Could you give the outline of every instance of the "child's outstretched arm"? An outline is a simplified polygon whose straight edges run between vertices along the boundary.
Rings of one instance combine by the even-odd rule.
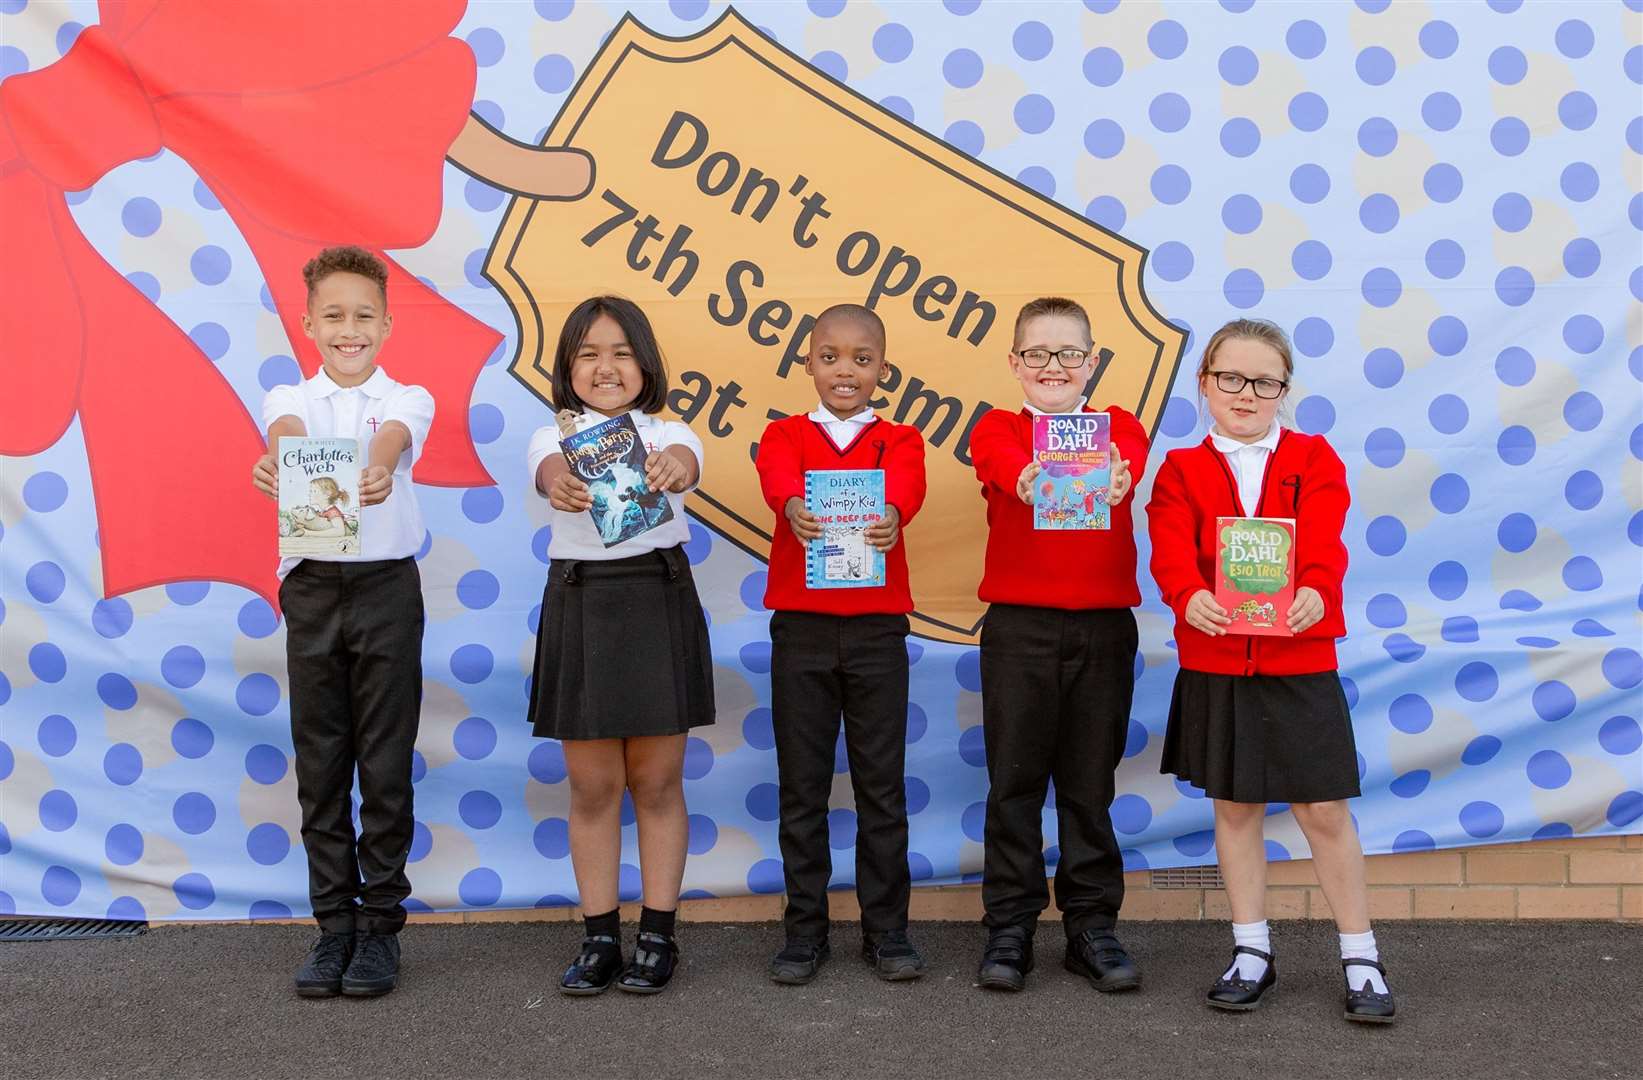
[[[379,504],[387,499],[392,492],[394,471],[401,456],[412,447],[413,439],[410,429],[400,420],[388,420],[380,426],[369,444],[367,466],[362,470],[360,482],[360,502],[362,506]]]
[[[258,458],[253,467],[252,480],[255,487],[269,497],[278,500],[278,468],[275,456],[280,437],[300,437],[306,435],[305,425],[298,417],[291,415],[281,415],[269,425],[267,436],[267,452]]]
[[[1304,633],[1329,615],[1340,613],[1343,605],[1342,583],[1349,558],[1342,536],[1350,499],[1344,465],[1331,447],[1320,439],[1301,480],[1297,501],[1295,581],[1297,589],[1288,624],[1293,633]]]
[[[1039,470],[1029,445],[1022,442],[1013,428],[1011,414],[997,409],[980,418],[971,435],[970,452],[977,475],[983,486],[1014,494],[1024,502],[1031,503],[1030,485]]]
[[[921,434],[915,429],[897,429],[884,460],[886,503],[886,517],[865,530],[865,540],[881,551],[890,551],[899,540],[900,530],[914,518],[922,506],[927,492],[925,461],[925,445]]]
[[[1123,410],[1109,409],[1111,421],[1112,471],[1108,497],[1109,505],[1118,506],[1141,480],[1145,472],[1149,448],[1146,431],[1137,418]]]
[[[1147,508],[1148,530],[1152,546],[1151,571],[1164,600],[1183,622],[1211,636],[1219,636],[1230,621],[1224,610],[1215,600],[1209,583],[1204,579],[1198,564],[1198,517],[1189,500],[1185,479],[1178,466],[1166,458],[1155,479],[1152,496]]]

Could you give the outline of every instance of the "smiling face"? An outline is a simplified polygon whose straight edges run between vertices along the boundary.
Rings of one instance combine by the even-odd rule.
[[[1052,353],[1073,349],[1088,352],[1092,346],[1088,327],[1073,314],[1037,315],[1023,323],[1009,359],[1011,371],[1022,385],[1027,402],[1035,408],[1045,413],[1064,413],[1077,411],[1083,405],[1085,380],[1089,375],[1088,362],[1071,372],[1063,368],[1058,358],[1052,356],[1045,368],[1030,368],[1019,355],[1027,350],[1045,350]]]
[[[823,317],[812,329],[805,369],[812,376],[821,404],[841,420],[855,415],[866,409],[884,371],[884,342],[873,327],[861,320],[843,316]]]
[[[1288,392],[1287,385],[1277,397],[1269,399],[1258,397],[1250,380],[1263,379],[1287,382],[1289,375],[1282,357],[1270,344],[1251,338],[1234,337],[1221,342],[1207,364],[1208,371],[1200,379],[1200,392],[1204,397],[1216,429],[1222,434],[1245,443],[1254,443],[1269,433],[1279,407]],[[1217,384],[1214,374],[1223,372],[1235,373],[1246,378],[1244,386],[1235,393],[1224,392]]]
[[[375,282],[361,274],[337,270],[314,283],[303,319],[303,332],[317,344],[325,371],[338,386],[358,386],[374,373],[376,356],[391,331],[392,320],[386,309],[385,293]]]
[[[594,319],[571,361],[570,378],[571,389],[587,407],[606,415],[613,416],[630,410],[644,388],[643,374],[633,348],[619,323],[607,313]]]

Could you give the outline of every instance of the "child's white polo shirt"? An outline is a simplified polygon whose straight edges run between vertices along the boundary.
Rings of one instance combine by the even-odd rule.
[[[308,437],[358,438],[362,459],[368,459],[370,441],[383,424],[393,420],[402,423],[411,433],[411,445],[395,464],[392,492],[384,502],[361,508],[361,553],[357,556],[305,556],[326,561],[367,561],[396,559],[414,555],[421,549],[425,536],[425,527],[411,479],[411,470],[423,449],[434,414],[434,399],[423,387],[396,383],[379,366],[365,382],[355,387],[341,387],[322,369],[300,384],[275,386],[265,397],[262,410],[264,432],[282,416],[293,416],[302,422]],[[282,558],[277,574],[282,580],[301,558]]]
[[[689,541],[689,525],[684,513],[686,491],[666,493],[674,515],[669,521],[631,539],[608,548],[604,546],[589,512],[566,513],[554,509],[551,525],[552,531],[547,553],[550,559],[593,560],[618,559],[675,546]],[[698,464],[698,483],[703,463],[702,442],[687,424],[634,410],[629,413],[648,452],[662,450],[677,444],[690,449]],[[550,424],[537,429],[530,440],[527,457],[533,485],[541,462],[559,452],[560,436],[556,425]],[[579,416],[578,430],[585,430],[609,418],[590,409]]]

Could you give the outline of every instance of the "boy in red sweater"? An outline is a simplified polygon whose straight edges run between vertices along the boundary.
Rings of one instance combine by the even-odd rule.
[[[772,612],[772,707],[779,775],[780,839],[786,885],[785,946],[770,962],[769,978],[784,985],[809,983],[829,956],[827,887],[831,874],[828,809],[841,712],[858,819],[856,845],[864,959],[886,980],[917,979],[925,965],[906,935],[910,889],[904,771],[909,665],[905,644],[912,602],[901,530],[919,510],[926,493],[923,438],[916,428],[875,417],[869,405],[885,366],[885,328],[878,316],[865,307],[846,303],[823,311],[811,330],[806,365],[821,401],[814,412],[771,422],[759,442],[756,463],[764,496],[776,515],[764,603]],[[866,530],[866,542],[886,554],[884,586],[807,589],[804,544],[823,535],[817,519],[804,508],[806,471],[880,469],[885,473],[885,518]]]
[[[1049,782],[1054,778],[1060,853],[1054,889],[1068,939],[1065,966],[1105,992],[1137,988],[1141,973],[1113,934],[1124,891],[1122,860],[1109,815],[1129,721],[1138,637],[1132,607],[1139,603],[1131,508],[1125,497],[1144,470],[1149,441],[1131,413],[1109,406],[1113,464],[1110,483],[1111,530],[1034,531],[1033,522],[1033,415],[1091,411],[1084,400],[1093,339],[1087,314],[1075,301],[1051,297],[1031,301],[1018,314],[1009,363],[1027,398],[1019,413],[995,409],[976,422],[970,448],[987,506],[989,534],[979,598],[989,603],[981,635],[980,667],[989,789],[985,828],[983,894],[988,939],[976,984],[1000,990],[1021,990],[1034,965],[1033,938],[1039,914],[1048,906],[1041,820]]]

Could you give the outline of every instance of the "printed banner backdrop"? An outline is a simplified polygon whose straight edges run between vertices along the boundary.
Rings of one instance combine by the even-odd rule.
[[[1365,796],[1352,806],[1370,853],[1643,830],[1643,395],[1643,3],[1169,2],[707,3],[484,2],[338,6],[369,51],[357,76],[299,70],[337,31],[201,17],[191,5],[0,0],[0,192],[4,205],[0,314],[0,912],[162,919],[280,917],[307,911],[280,624],[273,600],[273,505],[249,488],[261,396],[312,371],[295,266],[323,242],[358,239],[390,251],[396,328],[384,366],[433,390],[440,410],[415,489],[431,528],[419,561],[429,610],[411,873],[416,910],[570,904],[566,773],[558,744],[531,738],[522,718],[548,539],[546,506],[524,474],[529,433],[549,420],[542,366],[568,306],[607,288],[639,299],[656,320],[678,391],[670,403],[708,442],[688,551],[712,624],[720,720],[689,739],[690,896],[781,890],[762,546],[772,524],[750,500],[751,448],[769,415],[813,406],[810,383],[790,361],[806,318],[834,300],[872,301],[886,318],[898,376],[881,409],[923,426],[931,445],[932,506],[907,532],[919,605],[906,759],[913,876],[925,883],[976,879],[986,790],[973,630],[982,510],[964,440],[981,406],[1019,404],[1004,363],[1015,306],[1040,291],[1084,299],[1106,362],[1092,398],[1130,406],[1156,431],[1153,461],[1205,432],[1191,376],[1203,334],[1238,313],[1273,318],[1296,339],[1295,426],[1327,435],[1346,462],[1353,491],[1343,673],[1354,712]],[[1142,658],[1114,819],[1130,869],[1212,862],[1211,811],[1202,793],[1157,772],[1174,662],[1169,614],[1143,576]],[[590,191],[531,185],[497,166],[498,131],[521,144],[583,147],[596,162]],[[831,818],[836,884],[853,880],[854,816],[841,748]],[[1274,859],[1308,854],[1287,807],[1273,805],[1266,826]],[[627,814],[622,896],[638,897],[637,848]]]

